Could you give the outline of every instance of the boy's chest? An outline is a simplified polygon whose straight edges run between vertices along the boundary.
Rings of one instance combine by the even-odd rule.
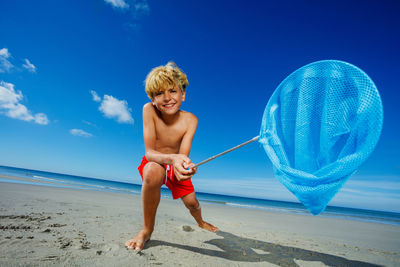
[[[160,123],[155,125],[156,131],[156,137],[158,145],[163,147],[166,146],[173,148],[177,148],[179,149],[180,144],[186,131],[185,127],[182,126],[184,125],[177,124],[170,126],[163,123]]]

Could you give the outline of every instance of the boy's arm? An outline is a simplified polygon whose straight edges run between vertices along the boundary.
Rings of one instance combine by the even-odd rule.
[[[189,156],[193,139],[197,128],[198,122],[198,121],[197,117],[192,114],[190,114],[188,120],[188,129],[183,138],[180,145],[179,154]],[[198,168],[191,168],[194,164],[190,162],[184,164],[184,168],[187,170],[188,168],[191,173],[187,174],[191,177],[196,173],[197,169]]]
[[[183,138],[180,146],[179,153],[179,154],[183,154],[187,156],[189,156],[194,135],[196,131],[197,127],[198,121],[197,117],[192,114],[191,113],[188,119],[188,129]]]
[[[184,168],[184,165],[190,165],[190,160],[187,156],[179,154],[166,154],[156,151],[156,133],[154,119],[154,109],[151,103],[146,103],[143,108],[143,133],[146,153],[145,155],[148,161],[156,162],[163,165],[165,164],[174,166],[178,172],[177,178],[181,180],[189,179],[193,175],[193,171],[189,171]]]

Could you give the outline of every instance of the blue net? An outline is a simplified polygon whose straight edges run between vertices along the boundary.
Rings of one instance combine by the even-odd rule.
[[[267,105],[263,116],[259,141],[263,146],[273,164],[275,176],[285,186],[303,203],[312,214],[316,215],[322,212],[328,203],[340,189],[347,180],[367,158],[373,150],[379,139],[383,122],[383,109],[379,93],[374,83],[362,70],[346,62],[331,60],[325,60],[312,63],[297,70],[287,77],[277,88],[271,97]]]

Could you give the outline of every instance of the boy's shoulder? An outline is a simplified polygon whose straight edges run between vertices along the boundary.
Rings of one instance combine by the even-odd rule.
[[[184,120],[188,123],[197,125],[198,121],[198,118],[192,113],[186,111],[180,110],[180,111],[182,115],[183,120]]]
[[[143,112],[147,111],[147,112],[151,111],[155,111],[154,108],[153,104],[150,102],[146,102],[148,103],[144,104],[143,108]]]
[[[181,118],[180,120],[183,120],[184,123],[193,124],[197,125],[198,121],[198,118],[192,113],[182,110],[180,110]],[[145,113],[149,113],[155,116],[159,116],[157,115],[157,111],[153,104],[151,102],[147,102],[149,103],[144,104],[143,108],[143,112]]]

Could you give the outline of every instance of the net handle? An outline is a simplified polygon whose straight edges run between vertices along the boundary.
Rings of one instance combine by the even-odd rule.
[[[213,156],[199,163],[198,163],[191,167],[191,168],[195,168],[208,162],[214,159],[230,152],[248,144],[258,140],[259,138],[259,136],[257,136],[241,144],[227,150],[223,152]]]

